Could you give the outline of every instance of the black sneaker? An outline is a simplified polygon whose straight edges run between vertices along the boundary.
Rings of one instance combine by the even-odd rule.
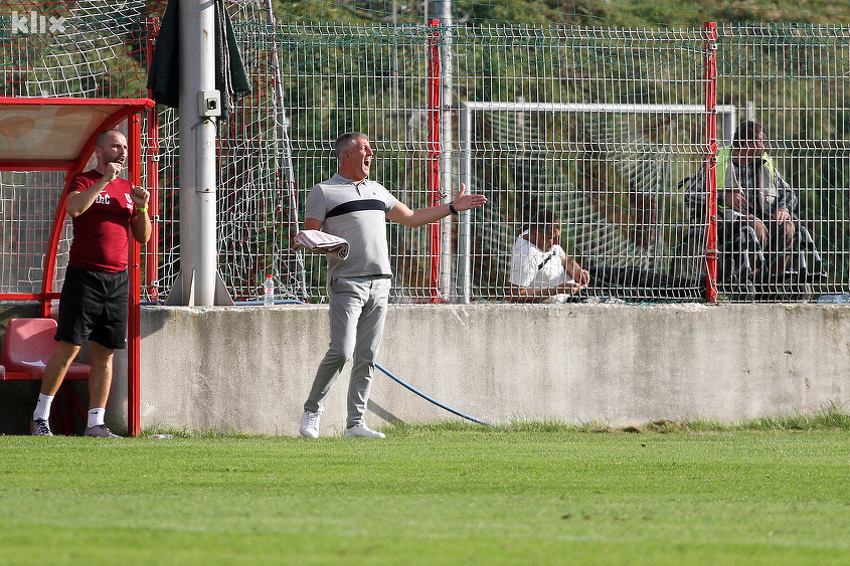
[[[32,435],[47,436],[53,436],[48,420],[44,419],[31,419],[30,430]]]

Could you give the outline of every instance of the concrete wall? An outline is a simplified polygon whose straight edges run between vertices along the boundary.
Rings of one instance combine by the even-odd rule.
[[[557,419],[568,422],[603,422],[616,426],[666,419],[704,418],[731,422],[758,417],[815,412],[833,403],[843,407],[850,397],[850,308],[820,305],[645,305],[549,305],[394,306],[389,313],[379,363],[402,379],[440,401],[474,417],[495,423],[519,419]],[[212,429],[287,435],[296,434],[301,412],[316,368],[328,345],[327,307],[297,306],[208,308],[146,307],[142,314],[142,365],[141,408],[142,426],[165,424],[192,430]],[[389,420],[418,421],[455,418],[376,371],[367,421],[374,426]],[[322,435],[339,434],[344,424],[348,366],[332,393],[322,421]]]

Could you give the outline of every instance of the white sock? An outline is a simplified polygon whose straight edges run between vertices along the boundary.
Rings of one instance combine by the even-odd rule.
[[[92,427],[105,424],[104,423],[105,408],[93,408],[88,411],[88,418],[87,427]]]
[[[33,414],[33,420],[48,420],[50,415],[50,411],[54,396],[52,396],[40,393],[38,399],[36,407]]]

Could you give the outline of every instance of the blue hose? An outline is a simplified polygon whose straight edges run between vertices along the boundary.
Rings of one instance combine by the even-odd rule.
[[[379,364],[375,364],[376,367],[392,379],[409,390],[430,402],[456,415],[479,424],[490,426],[496,426],[468,415],[445,405],[423,393],[397,377]]]
[[[233,303],[237,306],[260,306],[264,305],[264,300],[254,300],[252,301],[241,301]],[[286,304],[308,304],[302,301],[293,299],[287,299],[281,300],[279,299],[274,302],[275,305]]]
[[[251,301],[238,301],[233,304],[236,306],[260,306],[264,305],[264,300],[253,300]],[[285,299],[283,300],[275,300],[275,305],[286,304],[309,304],[302,301],[293,299]],[[146,306],[161,306],[165,303],[162,301],[141,301],[140,304]]]

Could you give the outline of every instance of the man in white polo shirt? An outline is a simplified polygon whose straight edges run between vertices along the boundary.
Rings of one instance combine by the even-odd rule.
[[[590,282],[589,272],[585,270],[572,258],[568,256],[559,244],[561,231],[560,222],[556,215],[550,209],[542,209],[535,214],[531,221],[529,229],[520,234],[514,245],[512,255],[510,277],[510,299],[516,302],[556,302],[584,289]]]
[[[386,314],[392,274],[390,266],[386,230],[386,219],[411,227],[424,225],[460,211],[482,206],[488,200],[482,195],[467,195],[462,184],[460,194],[450,203],[416,210],[412,210],[398,200],[379,183],[368,178],[374,154],[367,136],[357,131],[339,136],[335,145],[339,165],[338,172],[331,178],[314,186],[307,199],[304,230],[321,230],[347,240],[350,246],[348,256],[343,260],[328,253],[328,287],[331,337],[329,348],[318,368],[311,391],[304,406],[300,430],[303,437],[318,438],[320,418],[326,398],[347,360],[353,359],[348,395],[345,436],[384,438],[384,434],[370,429],[363,421]]]

